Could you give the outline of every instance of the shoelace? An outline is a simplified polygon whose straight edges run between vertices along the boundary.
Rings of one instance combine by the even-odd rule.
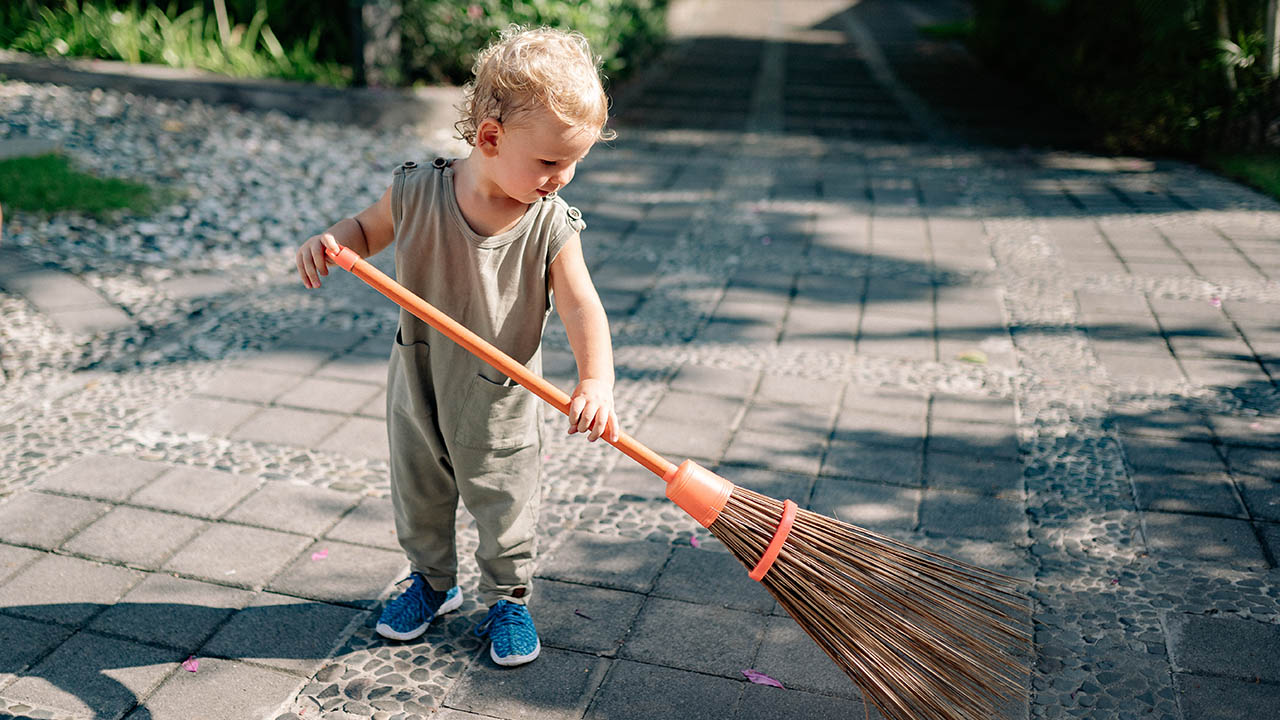
[[[426,584],[425,579],[420,575],[415,573],[399,581],[397,586],[408,580],[412,580],[410,587],[399,596],[392,604],[392,610],[397,619],[401,619],[412,613],[416,613],[416,617],[426,618],[431,615],[430,607],[427,601],[426,594],[430,588]]]
[[[517,628],[525,624],[524,619],[527,613],[522,606],[512,603],[501,601],[489,610],[485,618],[475,627],[474,632],[477,636],[483,637],[492,633],[493,630],[500,628]]]

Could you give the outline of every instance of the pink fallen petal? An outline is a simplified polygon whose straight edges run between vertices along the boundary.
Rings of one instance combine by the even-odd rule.
[[[194,673],[198,671],[199,667],[199,660],[193,656],[189,656],[186,660],[182,662],[182,667],[189,672]]]
[[[777,680],[765,674],[753,669],[746,669],[741,671],[744,676],[754,684],[765,685],[785,689],[783,685]]]
[[[690,545],[695,548],[699,548],[701,543],[697,536],[691,536],[689,540]]]
[[[1262,423],[1258,422],[1255,422],[1250,424],[1250,428],[1254,430],[1258,430],[1262,429]]]
[[[1210,299],[1210,304],[1215,307],[1221,307],[1222,303],[1221,299],[1215,296]]]
[[[311,557],[312,561],[317,561],[326,559],[329,555],[329,551],[327,549],[323,549],[316,552],[312,553]]]

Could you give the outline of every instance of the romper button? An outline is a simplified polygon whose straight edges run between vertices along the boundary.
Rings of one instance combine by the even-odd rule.
[[[567,211],[568,215],[573,219],[577,220],[581,219],[582,215],[580,211],[575,207],[570,207]]]
[[[416,167],[416,162],[412,161],[405,161],[402,166],[406,169],[412,169]]]
[[[443,169],[448,165],[448,161],[442,157],[438,157],[433,160],[432,165],[437,169]]]

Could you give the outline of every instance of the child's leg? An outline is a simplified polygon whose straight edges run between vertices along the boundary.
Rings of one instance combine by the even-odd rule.
[[[458,458],[458,488],[466,507],[476,520],[479,537],[476,559],[481,573],[479,589],[481,603],[489,607],[503,599],[519,604],[526,604],[530,596],[536,553],[536,531],[540,502],[541,448],[540,443],[519,449],[485,453],[465,458],[467,474],[463,475],[462,458]]]
[[[422,574],[434,590],[445,591],[456,585],[457,567],[455,523],[458,492],[453,470],[448,461],[444,442],[435,417],[427,364],[406,355],[425,352],[424,347],[397,345],[389,370],[387,412],[392,502],[394,508],[397,539],[409,558],[412,569]]]

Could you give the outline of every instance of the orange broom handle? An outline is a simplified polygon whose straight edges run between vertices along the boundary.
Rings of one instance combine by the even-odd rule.
[[[355,275],[411,313],[501,372],[516,381],[566,416],[570,410],[570,397],[552,384],[401,285],[348,248],[341,246],[337,253],[326,248],[326,255],[337,264]],[[658,476],[667,479],[675,474],[676,466],[626,433],[619,431],[617,440],[608,442]]]

